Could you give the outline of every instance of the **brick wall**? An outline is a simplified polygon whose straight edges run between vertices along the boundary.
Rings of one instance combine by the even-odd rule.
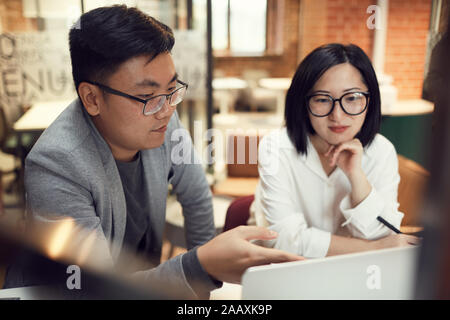
[[[260,57],[216,57],[214,60],[214,68],[222,70],[226,76],[242,76],[243,69],[262,69],[267,71],[270,77],[291,77],[294,73],[297,66],[297,61],[299,29],[299,10],[300,0],[284,0],[284,5],[282,9],[284,18],[282,23],[283,51],[282,55],[278,55],[274,54]]]
[[[328,8],[326,0],[303,0],[301,3],[299,19],[300,21],[300,30],[298,44],[299,49],[298,56],[298,60],[299,62],[310,52],[317,47],[326,43],[327,43],[328,23]]]
[[[369,5],[376,4],[375,0],[284,0],[281,15],[283,17],[281,37],[282,36],[283,51],[281,55],[276,54],[260,57],[215,57],[214,62],[214,68],[223,70],[226,76],[242,76],[242,71],[246,69],[264,69],[271,77],[291,77],[300,61],[312,50],[322,44],[333,42],[354,43],[358,45],[371,57],[373,48],[374,31],[367,28],[366,23],[369,15],[366,10]],[[426,46],[431,10],[431,0],[390,0],[389,5],[387,38],[386,45],[385,72],[393,76],[394,84],[399,89],[399,99],[412,99],[421,97],[426,51]],[[0,0],[0,20],[3,32],[12,31],[25,31],[36,30],[36,19],[27,19],[22,17],[22,0]]]
[[[353,43],[361,47],[369,56],[371,55],[373,39],[373,31],[367,28],[366,21],[369,16],[366,12],[367,7],[372,4],[370,0],[360,0],[356,1],[342,0],[302,0],[302,12],[300,18],[305,21],[302,36],[299,40],[299,45],[301,49],[299,58],[302,59],[305,55],[318,46],[323,44],[332,42],[347,43]]]
[[[424,65],[426,54],[426,46],[430,20],[431,8],[431,0],[389,0],[388,30],[386,44],[385,73],[392,75],[394,78],[394,85],[399,89],[399,99],[405,99],[420,98],[424,76]]]
[[[242,71],[246,69],[265,69],[272,77],[291,77],[300,61],[313,49],[323,44],[332,42],[353,43],[361,47],[369,57],[372,57],[374,38],[374,30],[370,30],[366,24],[370,14],[366,11],[368,6],[376,4],[376,0],[285,0],[283,45],[284,51],[281,56],[235,58],[231,57],[221,57],[214,60],[215,67],[224,70],[226,76],[242,76]],[[431,8],[431,0],[389,0],[389,6],[385,64],[385,73],[392,75],[394,79],[394,84],[399,89],[399,99],[411,99],[420,98],[424,76],[424,68],[427,46],[427,38]]]
[[[389,5],[385,63],[384,67],[385,73],[392,75],[394,79],[394,84],[398,89],[399,99],[413,99],[421,97],[424,74],[424,68],[427,46],[427,38],[431,9],[431,0],[390,0]],[[351,1],[341,0],[302,0],[302,12],[299,18],[303,20],[301,35],[299,42],[299,58],[301,59],[314,48],[322,44],[332,42],[353,43],[361,47],[370,58],[372,56],[374,37],[374,30],[370,30],[366,24],[370,14],[366,12],[368,6],[377,3],[372,0]]]
[[[26,31],[37,30],[37,24],[36,19],[23,18],[22,5],[22,0],[0,0],[0,14],[1,32],[7,32]]]
[[[373,31],[367,27],[367,20],[369,16],[366,11],[368,6],[372,4],[370,0],[354,0],[350,1],[342,0],[328,0],[328,14],[327,18],[328,22],[327,28],[328,32],[327,37],[327,42],[342,42],[353,43],[359,46],[371,57],[371,53],[373,44]]]

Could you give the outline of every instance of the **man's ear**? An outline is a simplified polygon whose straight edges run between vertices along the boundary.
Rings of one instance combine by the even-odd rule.
[[[81,99],[86,110],[91,116],[95,116],[100,113],[101,91],[97,86],[90,84],[86,82],[81,82],[78,87],[78,92]]]

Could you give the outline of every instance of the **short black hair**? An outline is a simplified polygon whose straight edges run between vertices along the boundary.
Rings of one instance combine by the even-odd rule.
[[[336,65],[344,63],[348,63],[358,69],[361,74],[370,94],[369,103],[365,120],[361,129],[356,136],[361,142],[364,147],[370,144],[379,130],[381,122],[381,117],[380,94],[376,74],[368,57],[361,48],[353,44],[345,45],[336,43],[332,43],[318,47],[305,57],[298,67],[286,96],[285,111],[285,121],[289,137],[299,154],[307,154],[307,134],[316,134],[311,124],[308,112],[307,103],[307,97],[315,84],[322,75],[330,68]]]
[[[120,5],[101,7],[83,14],[71,29],[69,33],[69,42],[72,66],[72,72],[76,90],[82,81],[98,81],[106,78],[113,74],[122,63],[136,56],[147,55],[152,59],[161,53],[170,52],[175,42],[172,30],[168,26],[145,14],[136,8]]]

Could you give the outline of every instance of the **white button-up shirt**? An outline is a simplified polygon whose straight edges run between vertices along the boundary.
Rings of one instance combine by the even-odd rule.
[[[326,256],[330,244],[331,234],[374,240],[393,233],[376,219],[379,215],[396,227],[400,227],[403,214],[398,211],[397,191],[400,179],[398,171],[398,160],[394,145],[381,135],[377,134],[370,146],[366,146],[362,159],[362,168],[372,188],[370,194],[354,208],[351,207],[351,186],[347,177],[338,166],[328,177],[325,173],[316,150],[308,137],[307,155],[298,154],[287,134],[287,130],[284,128],[273,132],[263,138],[259,147],[259,164],[260,182],[256,192],[252,210],[259,225],[267,221],[271,229],[278,232],[278,238],[269,245],[280,249],[311,258]]]

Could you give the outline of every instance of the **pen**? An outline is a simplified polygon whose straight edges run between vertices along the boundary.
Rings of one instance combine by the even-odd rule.
[[[398,234],[399,234],[403,233],[388,222],[383,218],[380,216],[378,216],[377,219],[379,221],[385,225],[387,227],[393,231]]]

